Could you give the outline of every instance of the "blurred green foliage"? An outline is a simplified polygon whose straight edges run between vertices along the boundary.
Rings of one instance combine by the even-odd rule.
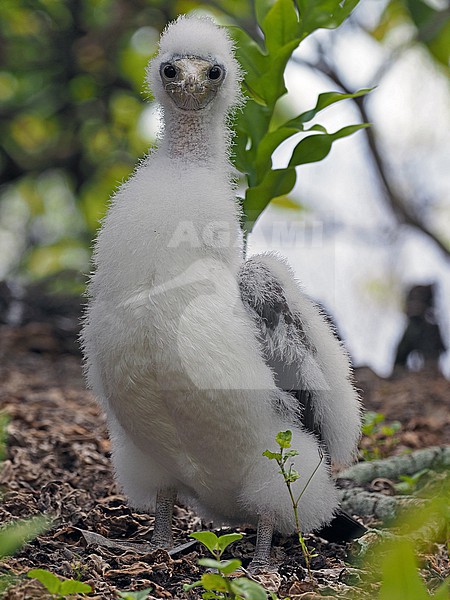
[[[370,90],[362,90],[354,94],[343,94],[335,93],[321,94],[314,108],[280,124],[277,103],[287,92],[284,75],[287,64],[293,53],[308,35],[321,28],[336,28],[348,17],[359,0],[299,0],[296,4],[291,0],[255,0],[255,15],[264,40],[257,35],[250,35],[241,28],[233,28],[237,51],[237,57],[245,72],[244,88],[250,99],[238,116],[235,124],[236,142],[233,159],[238,170],[247,175],[247,187],[243,206],[245,219],[243,228],[250,233],[253,225],[272,199],[290,194],[296,182],[296,166],[319,161],[327,156],[334,141],[351,134],[365,126],[361,124],[348,126],[330,135],[323,126],[317,124],[307,129],[304,124],[313,119],[321,110],[340,100],[360,96]],[[272,154],[284,141],[296,134],[309,131],[314,133],[304,138],[296,145],[286,168],[272,169]]]
[[[445,472],[428,490],[426,495],[420,494],[427,501],[403,512],[396,520],[394,529],[395,535],[381,537],[360,560],[362,580],[358,586],[359,590],[351,596],[352,600],[364,600],[368,598],[376,600],[448,600],[450,591],[450,577],[446,576],[446,570],[436,568],[433,555],[439,547],[444,548],[449,541],[450,513],[449,507],[450,491],[450,479]]]
[[[285,94],[284,69],[292,53],[302,40],[317,28],[336,28],[349,14],[359,0],[212,0],[202,3],[186,0],[1,0],[0,8],[0,279],[6,275],[40,277],[71,268],[89,270],[90,243],[112,192],[129,174],[155,140],[155,121],[144,85],[144,68],[156,49],[160,32],[168,21],[195,8],[208,11],[222,24],[231,25],[239,45],[238,56],[246,71],[245,90],[250,99],[236,121],[237,140],[234,157],[237,168],[246,174],[249,186],[244,201],[247,231],[272,198],[287,196],[296,181],[295,166],[321,159],[328,154],[333,141],[351,133],[360,125],[330,134],[317,125],[309,129],[311,133],[297,145],[287,168],[272,170],[271,155],[275,148],[292,135],[306,131],[305,124],[326,106],[343,98],[338,94],[322,95],[314,109],[282,123],[277,100]],[[396,0],[388,4],[378,27],[372,34],[381,41],[400,19],[408,18],[424,34],[420,36],[441,63],[448,55],[448,18],[438,27],[435,23],[436,11],[416,0]]]
[[[378,23],[370,32],[375,39],[382,42],[388,39],[397,27],[402,27],[410,29],[410,36],[409,43],[419,42],[424,45],[438,64],[448,72],[450,67],[450,7],[444,3],[427,2],[423,0],[389,0],[386,4]]]
[[[112,190],[133,168],[137,158],[147,151],[150,141],[142,132],[140,120],[145,105],[142,93],[144,69],[156,46],[160,30],[176,11],[176,3],[155,2],[149,3],[143,0],[3,0],[0,7],[0,40],[4,65],[0,72],[1,139],[0,168],[2,179],[6,184],[2,189],[2,216],[7,218],[11,230],[22,239],[23,260],[9,266],[39,277],[64,268],[88,266],[90,241]]]
[[[26,543],[30,541],[41,533],[50,528],[51,524],[50,519],[44,516],[38,515],[31,518],[17,520],[0,526],[0,560],[5,557],[12,555],[16,552]],[[6,455],[6,449],[8,417],[5,412],[0,412],[0,472],[2,468],[2,463]],[[4,569],[0,573],[0,596],[6,589],[12,583],[14,576]],[[1,489],[0,491],[0,502],[1,500]]]

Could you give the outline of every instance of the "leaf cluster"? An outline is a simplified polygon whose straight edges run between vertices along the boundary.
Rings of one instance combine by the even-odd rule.
[[[382,445],[391,447],[397,444],[398,440],[396,435],[402,427],[399,421],[386,422],[384,413],[371,411],[367,411],[364,415],[362,427],[362,435],[366,438],[363,442],[361,449],[361,454],[364,460],[369,461],[382,458]]]
[[[286,470],[286,464],[289,459],[300,454],[297,450],[291,448],[292,432],[288,430],[277,434],[275,439],[280,448],[280,452],[274,452],[267,450],[263,451],[263,455],[270,460],[275,460],[278,464],[280,468],[280,473],[284,478],[286,484],[292,484],[300,478],[300,474],[295,470],[292,462]]]
[[[364,124],[350,125],[330,134],[322,125],[305,126],[322,110],[339,101],[364,95],[371,90],[365,89],[352,94],[333,92],[319,95],[315,107],[279,125],[277,103],[287,92],[284,75],[287,64],[293,53],[307,36],[318,29],[338,27],[349,15],[359,0],[322,0],[318,2],[313,0],[255,0],[256,19],[264,38],[263,44],[256,38],[239,28],[232,28],[232,34],[236,42],[238,59],[245,72],[244,91],[249,99],[241,113],[237,115],[235,123],[236,137],[233,158],[236,168],[247,177],[248,186],[243,203],[245,217],[244,228],[247,233],[251,232],[255,222],[272,199],[289,194],[296,183],[296,167],[302,165],[323,160],[330,152],[333,142],[349,135],[368,125]],[[272,156],[277,148],[291,137],[302,133],[309,134],[298,142],[293,150],[286,168],[273,169]]]
[[[234,542],[242,538],[242,534],[235,533],[218,536],[209,531],[195,533],[190,536],[200,542],[207,548],[214,558],[200,558],[198,564],[218,572],[207,572],[202,575],[201,579],[189,585],[184,586],[185,592],[200,586],[205,590],[202,594],[203,600],[213,600],[217,599],[230,600],[267,600],[267,593],[261,585],[245,577],[231,579],[231,575],[241,567],[241,561],[237,559],[222,560],[222,556],[227,547]]]
[[[445,3],[434,3],[423,0],[389,0],[385,5],[379,21],[368,32],[379,42],[387,41],[397,27],[407,27],[415,33],[412,42],[418,42],[424,45],[436,63],[448,73],[450,62],[450,12]]]
[[[51,521],[47,516],[39,515],[28,519],[23,519],[12,522],[5,525],[0,528],[0,559],[8,556],[12,556],[28,542],[51,527]],[[8,416],[4,413],[0,413],[0,471],[1,469],[1,463],[4,459],[6,451],[6,440],[7,434],[6,429],[8,421]],[[0,592],[3,592],[14,581],[10,574],[7,573],[0,576]]]
[[[448,543],[450,527],[450,479],[448,475],[445,482],[429,492],[429,502],[419,507],[410,509],[402,514],[395,523],[396,535],[382,540],[371,549],[362,562],[361,566],[365,575],[357,592],[351,597],[355,600],[366,597],[365,591],[369,589],[380,588],[375,596],[378,600],[390,600],[398,598],[405,600],[447,600],[450,592],[450,576],[440,583],[430,593],[421,576],[421,571],[425,572],[426,565],[424,560],[418,561],[418,554],[426,552],[437,543]],[[426,540],[420,542],[416,541],[421,531],[427,531]]]

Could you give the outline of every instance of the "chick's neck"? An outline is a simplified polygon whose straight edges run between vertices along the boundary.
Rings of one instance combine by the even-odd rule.
[[[227,160],[227,153],[228,133],[224,124],[223,115],[217,115],[207,109],[199,111],[183,111],[173,109],[165,112],[165,130],[163,142],[163,147],[170,158],[184,162],[193,162],[205,165],[216,165]]]

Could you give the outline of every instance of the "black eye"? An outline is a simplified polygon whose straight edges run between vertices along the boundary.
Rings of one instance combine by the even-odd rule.
[[[174,79],[176,76],[177,72],[175,68],[170,64],[168,64],[164,66],[163,71],[164,76],[168,79]]]
[[[213,80],[217,80],[221,78],[223,74],[223,72],[222,68],[217,65],[214,65],[209,71],[208,75],[209,79]]]

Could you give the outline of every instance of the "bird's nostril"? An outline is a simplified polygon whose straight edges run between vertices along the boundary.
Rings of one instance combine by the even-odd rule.
[[[187,78],[186,83],[186,88],[190,91],[194,91],[197,87],[197,82],[195,76],[191,75],[190,74]]]

